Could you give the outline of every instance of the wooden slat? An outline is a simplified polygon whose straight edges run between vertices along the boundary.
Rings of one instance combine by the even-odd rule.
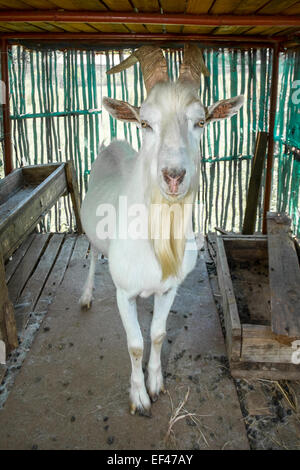
[[[3,258],[0,251],[0,294],[1,292],[0,301],[0,340],[4,342],[6,346],[7,353],[18,346],[18,341],[15,318],[14,315],[14,310],[8,291],[5,278],[5,272],[4,267]]]
[[[214,27],[202,26],[184,26],[182,32],[186,34],[188,33],[195,34],[206,34],[210,33],[215,29]]]
[[[129,0],[105,0],[105,5],[112,11],[134,11],[131,4],[130,4]]]
[[[240,234],[238,238],[232,237],[222,236],[223,241],[226,247],[227,259],[232,261],[243,262],[251,260],[253,261],[258,260],[268,262],[267,236],[260,237],[256,237],[250,238],[251,237],[240,238],[241,236]]]
[[[231,375],[236,378],[241,378],[251,380],[263,379],[276,380],[300,380],[300,374],[299,365],[291,364],[262,363],[248,362],[232,362],[230,366],[231,370]]]
[[[300,3],[298,0],[298,2],[287,9],[286,8],[283,12],[284,15],[299,15],[300,13]]]
[[[80,10],[101,11],[107,11],[107,9],[104,4],[97,0],[51,0],[52,3],[61,9],[68,10]]]
[[[164,13],[184,13],[185,11],[186,2],[181,0],[161,0],[160,3]]]
[[[51,271],[64,238],[64,234],[54,234],[51,238],[33,273],[30,277],[24,289],[15,306],[15,315],[18,332],[22,331],[27,323],[30,314],[34,309],[37,302],[40,296],[44,285]]]
[[[300,274],[299,263],[294,243],[290,235],[290,230],[291,220],[286,214],[268,213],[267,216],[268,240],[269,266],[269,273],[271,300],[271,326],[273,333],[290,337],[300,337]]]
[[[186,9],[186,13],[189,14],[207,14],[210,8],[213,4],[215,0],[200,0],[202,1],[196,0],[188,0]]]
[[[72,253],[77,237],[76,235],[66,235],[64,241],[57,259],[49,277],[44,287],[40,297],[33,311],[38,314],[45,314],[48,309],[49,304],[53,301],[54,296],[58,288],[62,282],[71,257]]]
[[[253,234],[255,229],[258,201],[260,189],[266,154],[267,145],[268,141],[268,133],[260,131],[257,136],[256,144],[251,173],[247,195],[246,207],[245,211],[243,227],[242,232],[244,235],[249,234]]]
[[[128,29],[122,24],[114,24],[102,23],[98,23],[90,22],[89,25],[90,25],[96,29],[97,31],[104,32],[109,32],[124,33],[128,33]]]
[[[285,336],[276,336],[271,330],[270,326],[242,324],[242,341],[241,356],[240,360],[246,362],[256,362],[265,363],[272,362],[277,364],[280,363],[290,364],[292,359],[292,355],[295,351],[292,346],[292,342],[300,338],[288,338]]]
[[[135,8],[137,8],[139,12],[158,12],[160,11],[159,4],[158,0],[132,0],[132,2]]]
[[[28,280],[46,245],[50,237],[50,234],[37,234],[35,238],[19,265],[17,269],[11,278],[8,284],[9,295],[12,302],[15,303],[17,300]]]
[[[239,360],[241,344],[241,325],[236,302],[231,278],[224,246],[222,238],[218,236],[217,239],[217,265],[218,281],[221,295],[222,293],[224,318],[226,331],[226,342],[229,358],[235,360]]]
[[[49,10],[58,8],[51,1],[51,0],[22,0],[22,3],[25,5],[35,9],[44,10],[42,9]]]
[[[269,2],[269,3],[259,10],[259,14],[262,15],[268,14],[270,15],[274,15],[278,14],[282,12],[291,6],[295,5],[295,0],[273,0]]]
[[[0,8],[3,9],[14,9],[29,10],[33,8],[31,6],[26,4],[21,0],[1,0],[0,3]]]
[[[123,25],[130,30],[130,31],[138,33],[147,33],[147,29],[146,29],[145,25],[141,24],[127,24],[127,23]]]
[[[246,0],[248,1],[243,1],[235,8],[234,13],[236,15],[241,15],[252,14],[256,12],[262,7],[266,4],[266,0]]]
[[[0,205],[7,201],[24,183],[23,178],[22,170],[20,169],[19,169],[14,171],[4,178],[3,177],[0,181]]]
[[[72,161],[68,161],[65,167],[66,173],[66,177],[68,189],[70,193],[73,206],[73,210],[75,215],[76,223],[76,228],[79,233],[83,233],[83,229],[80,216],[80,197],[78,188],[76,172]]]
[[[210,14],[226,14],[233,13],[235,10],[240,4],[240,0],[216,0],[215,2],[209,11]]]
[[[29,235],[18,249],[13,255],[12,259],[6,264],[5,268],[6,278],[6,282],[8,283],[15,272],[27,251],[28,250],[36,235],[36,233],[31,233],[33,234]]]
[[[41,183],[56,170],[62,165],[59,163],[53,164],[31,165],[23,167],[22,169],[23,177],[27,184],[33,185],[37,185]]]
[[[85,262],[87,257],[88,257],[89,241],[86,236],[87,235],[79,235],[76,240],[76,241],[72,255],[69,266],[72,267],[72,265],[76,263],[79,260],[83,260],[81,261]]]

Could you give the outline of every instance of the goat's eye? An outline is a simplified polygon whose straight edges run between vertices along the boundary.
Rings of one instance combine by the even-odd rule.
[[[141,123],[141,127],[147,129],[145,128],[149,129],[152,129],[150,125],[149,125],[147,121],[142,120]]]
[[[204,120],[200,120],[196,123],[196,127],[198,127],[203,128],[205,124],[205,121]]]

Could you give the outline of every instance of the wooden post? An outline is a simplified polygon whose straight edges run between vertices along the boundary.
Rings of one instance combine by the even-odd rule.
[[[268,234],[269,274],[270,291],[271,301],[271,328],[274,334],[279,335],[300,338],[300,270],[296,247],[291,235],[291,219],[285,213],[279,214],[270,212],[267,214]]]
[[[7,352],[9,352],[14,349],[18,346],[18,341],[17,332],[14,314],[14,309],[12,304],[9,299],[8,290],[6,285],[4,264],[2,255],[0,252],[0,290],[1,294],[0,299],[0,339],[5,343]]]
[[[267,166],[266,174],[265,191],[264,199],[263,218],[263,228],[262,230],[263,234],[267,234],[267,213],[270,208],[271,189],[272,181],[273,155],[274,151],[274,133],[276,112],[277,102],[278,84],[279,62],[279,54],[280,50],[278,44],[275,44],[273,50],[272,77],[271,89],[270,104],[269,127],[269,138],[268,145]]]
[[[4,144],[4,162],[5,176],[12,172],[13,168],[12,157],[11,130],[10,110],[9,97],[9,83],[8,60],[8,45],[6,39],[2,38],[1,43],[1,79],[4,84],[5,89],[3,99],[4,97],[3,110],[3,122]]]
[[[67,183],[69,192],[70,192],[73,206],[73,208],[76,220],[77,230],[79,233],[83,233],[83,230],[81,222],[80,213],[80,198],[77,181],[77,178],[73,163],[72,161],[68,161],[65,166]]]
[[[255,151],[253,161],[253,163],[247,197],[246,207],[243,226],[242,234],[253,234],[255,230],[256,217],[257,211],[258,198],[261,185],[261,181],[264,165],[267,145],[268,137],[268,132],[259,132],[257,136]]]

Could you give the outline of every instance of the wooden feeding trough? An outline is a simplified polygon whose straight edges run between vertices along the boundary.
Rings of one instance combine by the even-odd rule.
[[[217,271],[223,306],[227,348],[232,375],[241,378],[300,379],[300,268],[299,247],[296,240],[291,239],[290,220],[285,214],[268,213],[267,221],[268,227],[268,235],[250,236],[235,236],[223,235],[217,237]]]
[[[5,344],[6,350],[9,351],[17,347],[18,343],[13,304],[10,301],[6,284],[4,264],[34,229],[38,223],[61,196],[70,193],[77,224],[78,232],[82,231],[79,213],[79,197],[75,172],[71,162],[63,163],[29,166],[18,169],[0,181],[0,300],[0,334],[1,348]]]

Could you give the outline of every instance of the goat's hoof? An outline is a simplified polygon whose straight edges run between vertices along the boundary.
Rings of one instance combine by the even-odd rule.
[[[79,301],[80,306],[82,310],[89,310],[91,308],[92,304],[92,300],[91,298],[87,298],[84,296],[82,296]]]
[[[137,407],[134,403],[130,403],[129,410],[131,415],[133,415],[137,414],[140,416],[148,417],[150,418],[152,417],[151,408],[148,409]]]

